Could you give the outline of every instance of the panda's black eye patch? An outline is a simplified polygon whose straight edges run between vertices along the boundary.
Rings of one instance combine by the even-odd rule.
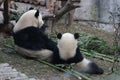
[[[58,39],[61,39],[62,35],[61,33],[58,33],[57,36]]]
[[[39,10],[37,10],[35,14],[35,17],[38,18],[39,14]]]
[[[74,36],[75,39],[78,39],[79,38],[79,34],[77,33],[75,33]]]

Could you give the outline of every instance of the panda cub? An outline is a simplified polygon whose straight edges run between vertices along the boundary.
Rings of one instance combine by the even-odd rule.
[[[98,66],[98,65],[91,61],[85,58],[84,57],[81,53],[79,47],[78,48],[78,43],[77,39],[79,38],[79,34],[77,33],[73,34],[69,33],[65,33],[63,34],[59,33],[57,36],[58,38],[58,42],[56,51],[53,55],[53,58],[52,63],[55,64],[67,64],[76,63],[76,64],[80,69],[81,71],[91,74],[103,74],[103,70],[99,67]]]
[[[25,12],[20,18],[13,29],[13,35],[15,46],[16,51],[24,56],[32,58],[39,58],[39,57],[44,59],[48,59],[48,57],[50,57],[53,53],[54,46],[56,46],[56,43],[54,42],[45,35],[45,30],[47,26],[45,25],[44,24],[43,19],[42,21],[42,16],[39,12],[38,10],[30,10],[26,12]]]

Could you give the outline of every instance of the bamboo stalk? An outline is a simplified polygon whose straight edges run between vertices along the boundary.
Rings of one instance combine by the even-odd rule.
[[[57,69],[63,71],[63,72],[68,72],[69,70],[70,74],[72,74],[73,76],[77,77],[79,80],[81,80],[82,78],[86,80],[93,80],[89,78],[86,76],[72,69],[68,69],[66,70],[56,66],[47,62],[46,61],[38,60],[38,59],[36,61],[41,62],[42,63]],[[80,77],[80,76],[82,76]],[[83,77],[81,78],[81,77]]]
[[[95,52],[96,54],[102,56],[102,57],[106,57],[110,59],[114,59],[114,57],[107,55],[102,54]],[[118,58],[117,61],[120,62],[120,58]]]
[[[81,50],[82,53],[88,56],[101,59],[106,61],[113,62],[114,62],[114,60],[107,58],[101,57],[103,56],[95,55],[96,54],[92,55],[89,53],[82,51]]]
[[[112,59],[114,58],[114,57],[107,55],[101,54],[92,50],[90,51],[98,55],[105,57]]]
[[[114,62],[114,57],[107,55],[101,54],[92,50],[89,52],[87,50],[83,49],[81,49],[81,53],[82,51],[85,55],[98,58],[111,62]],[[120,62],[120,58],[118,58],[117,61]]]
[[[67,72],[68,70],[63,69],[54,65],[42,60],[36,59],[34,60],[37,61],[47,65],[56,69],[60,70],[64,72]],[[81,77],[80,76],[73,73],[69,73],[71,74],[77,78],[81,80]]]
[[[88,80],[92,80],[92,79],[76,71],[72,69],[71,70],[72,72],[83,77],[84,79]]]
[[[89,53],[82,51],[81,50],[82,53],[88,56],[101,59],[106,61],[113,62],[114,62],[114,60],[106,58],[96,55],[92,55]]]

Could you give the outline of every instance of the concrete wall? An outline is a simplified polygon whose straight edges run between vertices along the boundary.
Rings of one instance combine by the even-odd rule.
[[[74,16],[75,19],[80,19],[93,20],[97,20],[103,22],[111,23],[112,21],[111,15],[110,12],[113,12],[120,13],[120,10],[117,9],[117,7],[120,7],[120,0],[81,0],[80,6],[81,6],[80,8],[76,9]],[[107,31],[110,32],[114,30],[112,26],[114,25],[110,24],[106,24],[100,23],[95,26],[98,26],[99,28],[103,28],[102,29]],[[118,23],[118,19],[119,19],[117,15],[115,18],[116,19],[115,22]],[[92,24],[95,25],[95,23]]]

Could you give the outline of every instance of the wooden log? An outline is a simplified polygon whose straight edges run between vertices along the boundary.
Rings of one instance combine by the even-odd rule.
[[[4,24],[8,24],[9,22],[9,9],[8,11],[9,5],[8,7],[9,3],[9,0],[5,0],[4,3],[4,9],[3,14],[4,20]]]
[[[66,13],[76,8],[80,7],[80,5],[79,4],[75,4],[72,2],[70,1],[72,0],[68,0],[64,7],[57,11],[55,15],[57,16],[55,18],[57,19],[54,21],[57,21]]]
[[[13,14],[15,14],[20,13],[18,11],[13,9],[9,9],[9,12]],[[4,11],[4,8],[0,8],[0,11]]]

